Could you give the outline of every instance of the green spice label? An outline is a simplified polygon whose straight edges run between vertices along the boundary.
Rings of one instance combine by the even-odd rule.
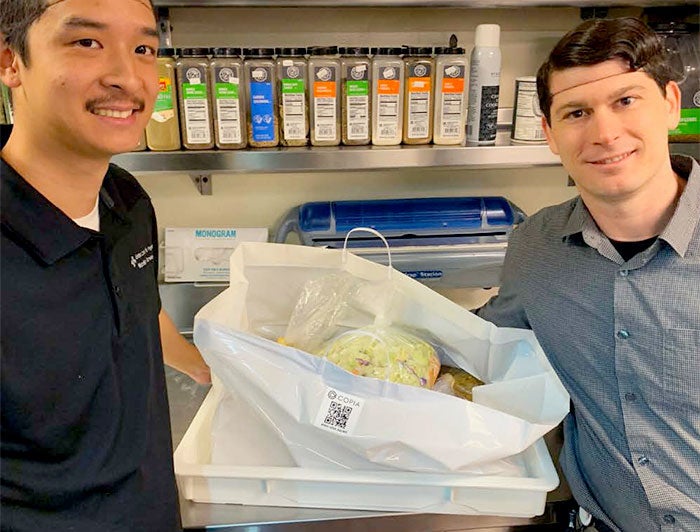
[[[238,99],[239,95],[239,85],[230,83],[215,83],[215,99]]]
[[[238,67],[232,66],[234,67],[218,67],[214,69],[214,99],[239,99],[239,91],[240,73]]]
[[[197,85],[183,84],[182,91],[183,95],[183,99],[206,99],[207,95],[207,88],[205,84]]]
[[[182,85],[182,95],[183,99],[207,99],[206,73],[204,68],[196,67],[188,67],[184,74],[184,79]]]
[[[347,94],[353,96],[361,96],[369,94],[369,81],[355,81],[349,80],[346,82]]]
[[[301,79],[281,79],[281,89],[283,94],[303,94],[305,91],[304,81]]]
[[[159,77],[159,91],[157,95],[154,108],[154,112],[158,112],[171,110],[174,108],[173,101],[173,90],[171,79],[168,77]]]

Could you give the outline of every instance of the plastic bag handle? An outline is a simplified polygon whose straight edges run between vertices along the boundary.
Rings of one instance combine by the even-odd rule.
[[[390,247],[387,241],[383,235],[378,231],[372,228],[366,227],[355,227],[348,232],[344,240],[342,259],[342,262],[345,263],[347,259],[347,243],[350,235],[354,232],[362,231],[371,233],[381,239],[384,244],[385,245],[388,257],[388,277],[391,278],[393,269],[392,265],[392,261]]]

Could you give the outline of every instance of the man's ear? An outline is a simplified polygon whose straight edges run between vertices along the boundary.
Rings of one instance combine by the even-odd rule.
[[[665,98],[668,111],[667,127],[669,130],[674,129],[678,126],[680,119],[680,109],[681,93],[678,84],[674,81],[670,81],[665,88]]]
[[[5,41],[5,36],[0,33],[0,81],[8,87],[11,88],[17,88],[20,84],[20,77],[19,75],[21,58],[9,47]]]
[[[559,153],[556,142],[554,139],[551,129],[546,119],[543,115],[541,118],[542,123],[542,127],[544,131],[546,139],[551,151],[556,155],[559,155]]]

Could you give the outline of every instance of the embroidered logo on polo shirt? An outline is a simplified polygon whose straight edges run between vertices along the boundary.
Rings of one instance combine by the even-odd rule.
[[[133,254],[130,258],[130,262],[133,268],[141,269],[147,265],[154,260],[153,243],[137,253]]]

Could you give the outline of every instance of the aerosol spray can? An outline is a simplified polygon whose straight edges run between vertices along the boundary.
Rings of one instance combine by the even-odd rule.
[[[501,64],[501,52],[499,47],[500,35],[500,26],[495,24],[484,24],[476,26],[475,45],[471,53],[470,64],[469,99],[467,123],[467,143],[495,144],[497,125],[498,101]]]

